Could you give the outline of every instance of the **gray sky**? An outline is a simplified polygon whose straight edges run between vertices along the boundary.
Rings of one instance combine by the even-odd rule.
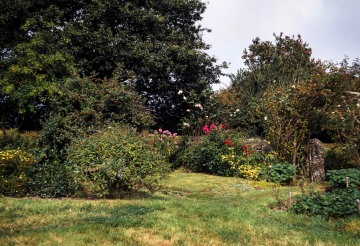
[[[351,61],[355,58],[360,56],[360,0],[202,0],[207,3],[207,9],[203,16],[203,20],[200,24],[204,27],[212,29],[212,33],[204,33],[203,37],[206,43],[210,44],[212,47],[207,53],[216,57],[219,62],[225,61],[231,63],[228,69],[224,71],[227,73],[235,73],[241,67],[243,67],[243,61],[241,58],[243,50],[249,46],[253,38],[258,37],[262,40],[274,41],[273,33],[279,34],[281,32],[289,36],[300,34],[305,42],[309,43],[309,47],[312,48],[314,58],[324,60],[331,60],[335,62],[339,62],[347,55]],[[229,83],[229,79],[225,77],[221,79],[223,85],[217,85],[213,88],[225,87]]]

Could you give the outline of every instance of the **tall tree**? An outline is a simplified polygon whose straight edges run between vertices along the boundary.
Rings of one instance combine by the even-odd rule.
[[[13,53],[13,63],[17,63],[21,55],[15,50],[19,44],[31,42],[39,36],[49,37],[44,46],[61,52],[64,56],[71,56],[79,73],[84,76],[95,74],[100,78],[117,76],[130,83],[134,84],[138,92],[146,97],[149,106],[157,118],[160,124],[176,124],[183,115],[186,104],[183,96],[192,93],[199,94],[213,83],[217,83],[223,65],[215,65],[215,58],[208,56],[204,51],[210,47],[202,41],[202,35],[207,29],[197,24],[207,7],[201,0],[134,0],[130,1],[110,0],[79,0],[59,0],[17,1],[10,3],[6,0],[0,4],[0,8],[9,4],[16,7],[6,7],[7,12],[0,13],[0,27],[4,32],[0,39],[2,54],[0,63],[7,64],[0,67],[2,71],[9,70],[9,61],[7,53]],[[11,29],[5,24],[11,13],[21,17],[14,21]],[[12,39],[6,38],[6,32],[16,37]],[[181,96],[177,95],[179,90],[185,93]]]
[[[262,41],[258,38],[254,39],[248,48],[244,50],[242,57],[247,69],[240,69],[237,73],[230,76],[231,80],[231,85],[227,92],[233,94],[233,97],[237,98],[237,103],[233,105],[232,112],[238,109],[239,111],[233,118],[232,122],[233,126],[257,128],[257,133],[262,135],[261,120],[258,113],[256,112],[264,92],[270,88],[274,88],[294,84],[307,79],[312,75],[317,73],[320,67],[320,63],[311,58],[312,51],[308,44],[302,40],[300,34],[296,37],[284,36],[282,33],[279,35],[274,34],[275,41]]]

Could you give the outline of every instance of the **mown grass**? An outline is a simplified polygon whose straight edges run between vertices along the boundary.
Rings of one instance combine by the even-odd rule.
[[[319,217],[310,217],[269,209],[269,204],[275,202],[272,189],[256,189],[257,183],[239,179],[201,174],[174,172],[164,184],[162,190],[152,195],[120,200],[41,199],[35,198],[18,199],[10,198],[0,198],[0,245],[360,245],[360,219],[356,217],[340,220],[330,220]],[[298,192],[298,187],[281,188],[281,193],[285,196],[289,191]]]

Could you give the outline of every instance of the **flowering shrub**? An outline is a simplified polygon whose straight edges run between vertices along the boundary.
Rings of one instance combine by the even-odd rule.
[[[150,140],[150,145],[166,157],[167,160],[169,161],[171,157],[175,152],[178,147],[177,133],[172,133],[168,130],[163,130],[162,128],[158,128],[160,129],[154,131],[154,133],[147,136]]]
[[[27,177],[26,173],[28,168],[36,162],[34,156],[29,153],[22,150],[5,150],[0,152],[0,193],[4,195],[15,196],[20,196],[26,194],[26,187]]]
[[[224,128],[222,124],[219,124],[219,125],[217,128],[216,125],[214,123],[210,124],[208,127],[208,125],[204,125],[202,129],[205,134],[207,135],[214,130],[218,131],[223,129]]]
[[[248,179],[257,180],[260,171],[263,163],[257,160],[255,154],[251,156],[251,151],[247,145],[244,145],[236,151],[231,141],[226,139],[224,142],[229,148],[229,153],[221,156],[223,162],[228,163],[234,171],[236,175]]]
[[[259,176],[259,172],[261,171],[261,167],[259,166],[248,165],[244,164],[246,165],[240,165],[238,168],[240,176],[244,178],[254,180],[258,180]]]
[[[230,159],[225,161],[223,156],[231,156],[232,146],[238,145],[241,140],[240,134],[236,133],[236,134],[225,130],[222,124],[217,125],[213,124],[203,126],[202,129],[205,135],[201,137],[195,138],[191,141],[188,144],[179,156],[177,161],[190,170],[197,172],[202,172],[224,176],[233,176],[235,172],[232,168],[232,164]]]
[[[233,147],[233,143],[228,139],[227,139],[223,141],[225,142],[224,143],[230,147]]]

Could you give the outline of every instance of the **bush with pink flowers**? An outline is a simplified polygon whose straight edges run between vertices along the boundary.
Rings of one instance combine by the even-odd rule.
[[[178,148],[179,142],[178,144],[179,139],[178,138],[177,133],[173,133],[168,130],[163,130],[162,128],[158,128],[160,129],[154,131],[153,134],[148,134],[148,138],[150,142],[151,147],[152,146],[164,156],[165,156],[168,161],[170,160]]]
[[[225,130],[223,125],[213,123],[208,125],[204,125],[202,128],[204,135],[190,139],[185,139],[182,141],[187,141],[182,151],[178,155],[177,162],[179,166],[183,166],[195,172],[201,172],[225,176],[234,176],[234,171],[231,167],[230,163],[222,160],[222,156],[230,153],[231,148],[235,147],[237,150],[242,144],[243,138],[239,132],[236,132]]]

